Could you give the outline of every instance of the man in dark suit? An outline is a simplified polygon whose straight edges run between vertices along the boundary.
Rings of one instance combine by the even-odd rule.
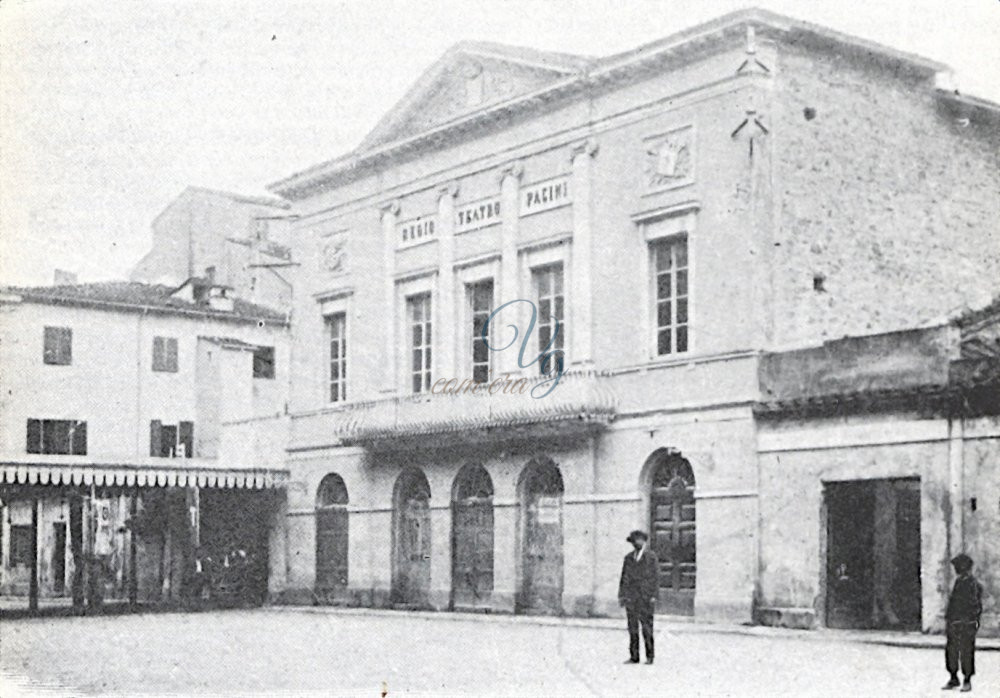
[[[645,647],[646,663],[651,665],[654,660],[653,611],[658,591],[658,561],[655,554],[648,546],[648,536],[644,531],[636,530],[631,532],[626,540],[633,545],[634,550],[626,555],[623,562],[619,591],[619,603],[626,608],[628,629],[630,638],[629,651],[631,656],[625,663],[638,663],[640,659],[639,650],[639,631],[641,627]]]
[[[983,606],[982,599],[984,589],[972,574],[973,560],[967,555],[963,553],[954,557],[951,562],[958,576],[948,601],[945,618],[947,624],[946,635],[946,666],[951,678],[943,688],[948,691],[959,686],[958,673],[960,667],[964,678],[961,691],[968,692],[972,690],[971,679],[975,672],[975,663],[974,659],[976,634],[980,624]]]

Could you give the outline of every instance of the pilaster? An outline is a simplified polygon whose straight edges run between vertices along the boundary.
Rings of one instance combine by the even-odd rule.
[[[571,334],[567,359],[570,364],[589,364],[592,360],[592,273],[592,198],[591,194],[592,176],[592,163],[598,149],[596,141],[588,139],[570,148],[570,156],[572,171],[571,188],[573,199],[572,211],[573,221],[573,236],[570,275],[570,301],[572,309],[570,330]]]
[[[517,247],[519,212],[520,181],[523,174],[523,165],[519,162],[514,162],[502,170],[500,174],[501,206],[501,272],[500,287],[495,306],[518,299],[520,295],[518,280],[518,254]],[[505,317],[497,317],[493,341],[503,347],[513,336],[507,326],[511,324],[517,324],[520,332],[524,330],[519,321],[520,303],[508,310]],[[519,373],[516,349],[513,345],[510,349],[497,353],[498,373]]]
[[[396,329],[395,268],[396,228],[400,207],[396,200],[384,205],[381,210],[384,270],[383,278],[384,288],[384,313],[382,325],[384,329],[383,360],[384,369],[382,390],[386,393],[393,393],[397,390],[396,345]]]
[[[438,338],[435,344],[436,354],[433,379],[457,377],[455,358],[456,339],[455,335],[456,327],[463,327],[457,315],[458,306],[456,302],[455,279],[452,267],[454,254],[455,199],[458,193],[458,185],[454,181],[439,191],[437,229],[439,256],[439,271],[437,280],[436,321],[434,329]]]

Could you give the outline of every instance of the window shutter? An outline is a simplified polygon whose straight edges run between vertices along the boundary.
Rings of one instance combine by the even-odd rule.
[[[179,433],[178,442],[184,444],[186,458],[191,458],[194,454],[193,443],[193,431],[194,427],[193,422],[181,421],[179,424]]]
[[[178,342],[176,338],[171,338],[166,341],[166,366],[168,371],[174,372],[178,372]]]
[[[60,350],[60,363],[66,365],[72,364],[72,329],[68,328],[61,328],[60,332],[62,340]]]
[[[72,439],[71,452],[75,455],[86,455],[87,451],[87,423],[84,421],[78,421],[74,423],[75,427],[72,432]]]
[[[42,452],[42,425],[41,420],[35,419],[27,419],[27,428],[26,449],[28,453],[33,453],[37,454]]]
[[[45,364],[53,364],[57,363],[57,336],[54,328],[46,327],[44,330],[44,341],[43,360]]]
[[[150,455],[156,457],[161,456],[161,424],[160,420],[151,420],[150,439]]]
[[[163,338],[157,336],[153,338],[152,367],[154,371],[160,371],[163,367]]]

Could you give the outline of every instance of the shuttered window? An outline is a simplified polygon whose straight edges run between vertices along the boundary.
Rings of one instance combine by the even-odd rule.
[[[45,326],[44,331],[44,341],[43,360],[46,365],[72,365],[72,328],[54,327]]]
[[[26,433],[26,449],[28,453],[63,455],[87,455],[87,425],[86,421],[70,420],[60,420],[28,419]]]
[[[178,372],[178,342],[176,338],[170,337],[162,337],[158,336],[153,338],[153,356],[152,369],[156,372]]]
[[[164,424],[159,420],[151,420],[150,425],[150,455],[154,457],[183,457],[190,458],[194,456],[194,422],[182,421],[175,425]]]

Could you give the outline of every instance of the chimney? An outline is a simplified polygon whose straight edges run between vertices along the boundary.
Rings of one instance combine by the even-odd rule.
[[[232,312],[234,309],[234,299],[228,295],[226,286],[213,286],[209,288],[209,294],[208,301],[209,307],[215,310],[226,312]]]

